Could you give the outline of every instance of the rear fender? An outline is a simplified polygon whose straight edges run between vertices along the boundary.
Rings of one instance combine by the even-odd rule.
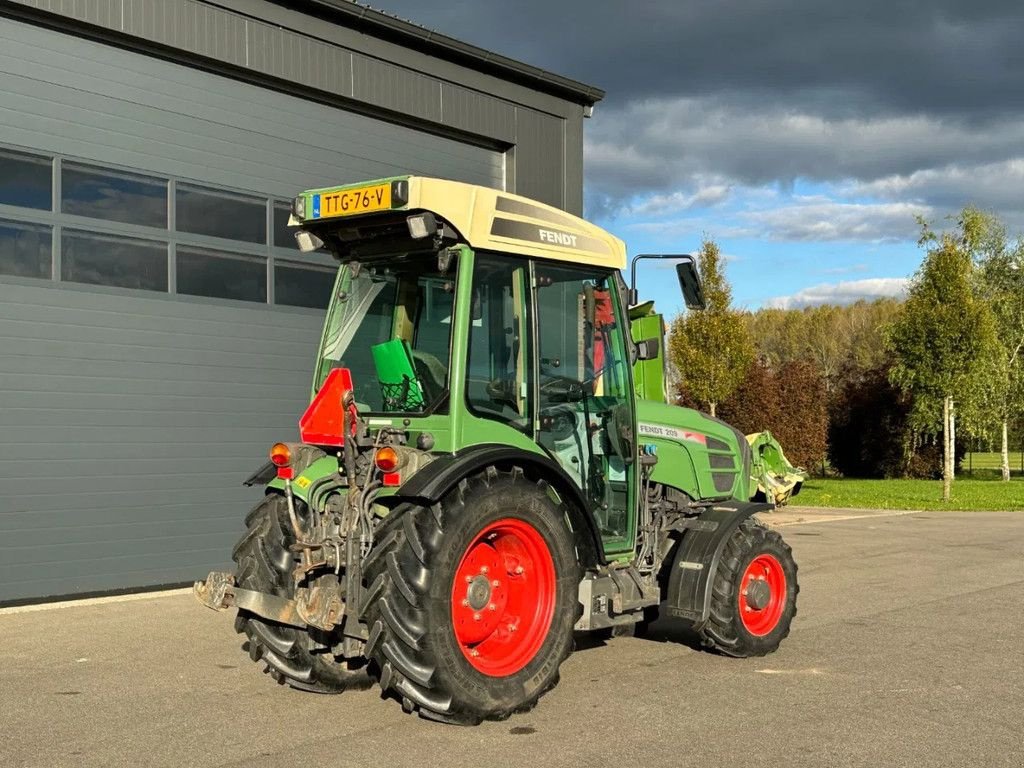
[[[566,506],[573,529],[580,561],[586,567],[592,567],[606,563],[598,526],[585,499],[571,478],[551,458],[505,445],[485,444],[468,447],[454,454],[438,456],[415,474],[396,491],[395,498],[422,505],[437,503],[464,478],[482,471],[489,466],[519,466],[531,480],[543,480],[551,486]]]
[[[725,544],[742,522],[757,513],[773,511],[774,505],[748,502],[731,501],[710,507],[697,518],[697,526],[686,529],[676,549],[669,576],[666,600],[668,615],[691,622],[693,629],[699,629],[708,621],[714,578]]]

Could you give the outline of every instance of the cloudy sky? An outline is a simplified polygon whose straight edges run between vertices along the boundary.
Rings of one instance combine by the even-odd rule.
[[[624,239],[632,252],[691,252],[705,233],[717,240],[729,258],[728,271],[740,307],[793,306],[897,293],[920,262],[915,216],[938,221],[970,202],[1001,214],[1014,233],[1024,228],[1024,4],[1016,0],[859,0],[855,3],[812,0],[677,0],[618,2],[607,0],[435,0],[375,0],[374,7],[475,44],[605,89],[608,93],[585,126],[586,214]],[[640,290],[671,310],[680,304],[656,265],[643,268]]]

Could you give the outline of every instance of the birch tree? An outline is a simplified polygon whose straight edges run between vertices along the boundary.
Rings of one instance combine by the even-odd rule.
[[[920,242],[927,250],[922,266],[912,280],[907,300],[885,333],[886,344],[896,360],[890,371],[890,380],[913,397],[911,424],[920,432],[942,432],[944,448],[943,479],[943,500],[950,500],[954,458],[952,414],[957,401],[969,412],[985,372],[979,368],[978,360],[991,360],[996,343],[995,321],[989,305],[977,295],[973,283],[972,241],[974,220],[962,217],[954,231],[937,234],[923,221]]]
[[[1007,244],[1005,229],[993,218],[978,214],[985,229],[985,234],[977,261],[979,282],[982,294],[989,303],[994,316],[1003,369],[998,391],[994,393],[993,404],[1000,438],[1002,479],[1006,481],[1010,480],[1009,446],[1009,423],[1024,413],[1024,242],[1018,240],[1012,247]]]

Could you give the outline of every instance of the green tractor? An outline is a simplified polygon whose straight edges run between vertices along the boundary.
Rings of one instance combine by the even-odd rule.
[[[796,562],[782,537],[751,517],[773,506],[751,501],[751,450],[742,433],[707,415],[638,396],[633,366],[660,357],[660,334],[634,340],[628,307],[636,301],[620,275],[627,261],[623,243],[599,228],[553,207],[484,187],[426,178],[402,177],[303,193],[294,200],[292,222],[303,250],[328,249],[341,262],[319,348],[310,406],[299,421],[301,442],[273,445],[269,461],[246,482],[267,487],[233,553],[235,573],[212,573],[194,588],[201,603],[218,610],[237,608],[236,630],[246,635],[248,652],[280,683],[311,691],[336,692],[377,683],[409,711],[444,722],[477,723],[528,709],[557,682],[559,666],[572,649],[574,633],[642,629],[654,613],[674,618],[710,649],[739,658],[772,653],[791,629],[798,591]],[[681,256],[677,271],[689,307],[703,303],[694,261]]]

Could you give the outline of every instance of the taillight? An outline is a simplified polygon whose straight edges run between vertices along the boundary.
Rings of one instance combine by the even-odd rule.
[[[385,446],[376,451],[374,457],[374,461],[377,468],[384,473],[393,473],[399,466],[400,461],[399,456],[395,449],[389,446]]]
[[[294,475],[294,470],[292,466],[292,453],[289,445],[282,443],[277,443],[271,448],[269,456],[271,461],[277,468],[277,476],[282,479],[293,479]]]
[[[290,465],[292,460],[291,451],[288,445],[281,443],[277,443],[270,449],[270,461],[278,467],[286,467]]]

